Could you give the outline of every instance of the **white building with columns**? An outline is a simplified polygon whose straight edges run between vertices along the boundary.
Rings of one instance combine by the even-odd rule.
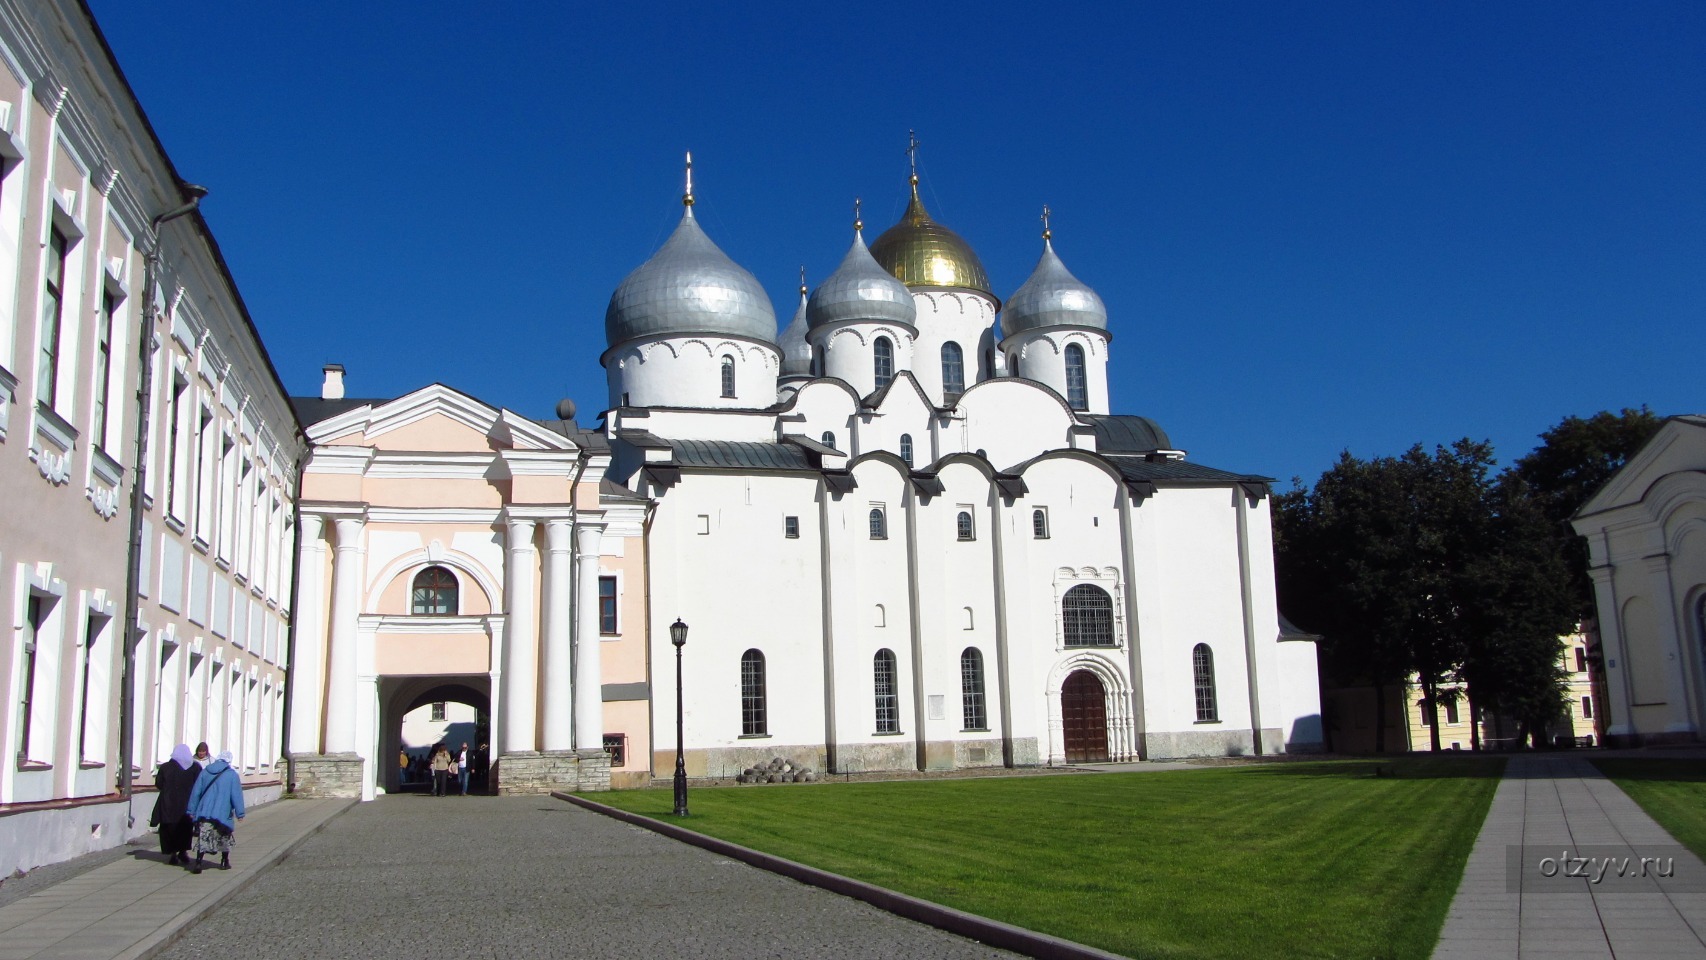
[[[610,452],[602,436],[564,421],[533,421],[436,384],[395,399],[363,400],[344,398],[341,367],[328,367],[323,397],[296,401],[313,446],[303,477],[297,626],[288,748],[295,788],[301,793],[371,797],[396,786],[403,716],[424,704],[452,701],[475,707],[482,738],[476,750],[490,766],[494,785],[508,793],[563,788],[601,789],[633,778],[649,747],[642,615],[624,616],[623,589],[643,580],[642,503],[622,491],[600,491]]]
[[[1574,529],[1588,539],[1590,570],[1595,588],[1604,682],[1601,722],[1608,746],[1698,742],[1706,728],[1706,415],[1673,416],[1573,518]]]

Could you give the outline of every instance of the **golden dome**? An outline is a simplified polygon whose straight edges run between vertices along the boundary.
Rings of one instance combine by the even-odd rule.
[[[933,287],[971,289],[993,296],[985,269],[968,243],[952,230],[932,220],[918,196],[916,177],[913,177],[911,199],[901,221],[883,233],[870,247],[870,254],[883,268],[910,287]]]

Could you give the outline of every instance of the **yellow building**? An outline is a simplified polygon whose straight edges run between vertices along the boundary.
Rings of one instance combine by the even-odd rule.
[[[1589,651],[1594,645],[1591,623],[1576,633],[1560,638],[1560,663],[1568,675],[1568,722],[1559,721],[1548,727],[1548,739],[1555,743],[1565,736],[1580,746],[1598,746],[1601,740],[1597,727],[1598,706],[1589,668]],[[1464,686],[1455,679],[1442,684],[1438,717],[1441,749],[1470,749],[1473,741],[1470,712]],[[1403,699],[1406,706],[1408,749],[1418,751],[1431,750],[1430,713],[1418,677],[1412,676]],[[1490,716],[1481,721],[1482,746],[1493,749],[1516,745],[1517,728],[1514,722]],[[1454,693],[1456,702],[1447,702]]]

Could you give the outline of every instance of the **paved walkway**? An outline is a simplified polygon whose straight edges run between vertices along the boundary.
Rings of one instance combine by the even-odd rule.
[[[380,960],[579,958],[947,958],[1003,958],[1015,956],[544,796],[441,798],[402,794],[380,798],[345,812],[160,954],[170,960],[226,960],[250,947],[270,960],[359,957]]]
[[[1550,755],[1512,756],[1468,862],[1434,955],[1435,960],[1523,960],[1542,957],[1628,960],[1706,958],[1706,865],[1680,845],[1632,800],[1584,758]],[[1656,858],[1641,877],[1643,856]]]
[[[244,887],[352,802],[331,800],[287,800],[255,808],[239,826],[231,871],[209,870],[199,875],[166,864],[156,845],[132,849],[131,855],[95,868],[0,908],[0,960],[97,960],[146,958],[174,939],[187,926]]]

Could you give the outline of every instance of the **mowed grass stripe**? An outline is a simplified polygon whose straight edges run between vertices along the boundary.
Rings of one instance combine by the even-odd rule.
[[[1367,761],[1300,762],[1166,772],[694,790],[689,819],[674,822],[667,790],[616,792],[598,800],[740,844],[981,915],[1140,958],[1314,957],[1423,958],[1430,954],[1502,771],[1498,758],[1454,757]]]
[[[1662,758],[1612,757],[1592,760],[1602,773],[1609,777],[1680,843],[1702,858],[1706,860],[1706,760]]]

